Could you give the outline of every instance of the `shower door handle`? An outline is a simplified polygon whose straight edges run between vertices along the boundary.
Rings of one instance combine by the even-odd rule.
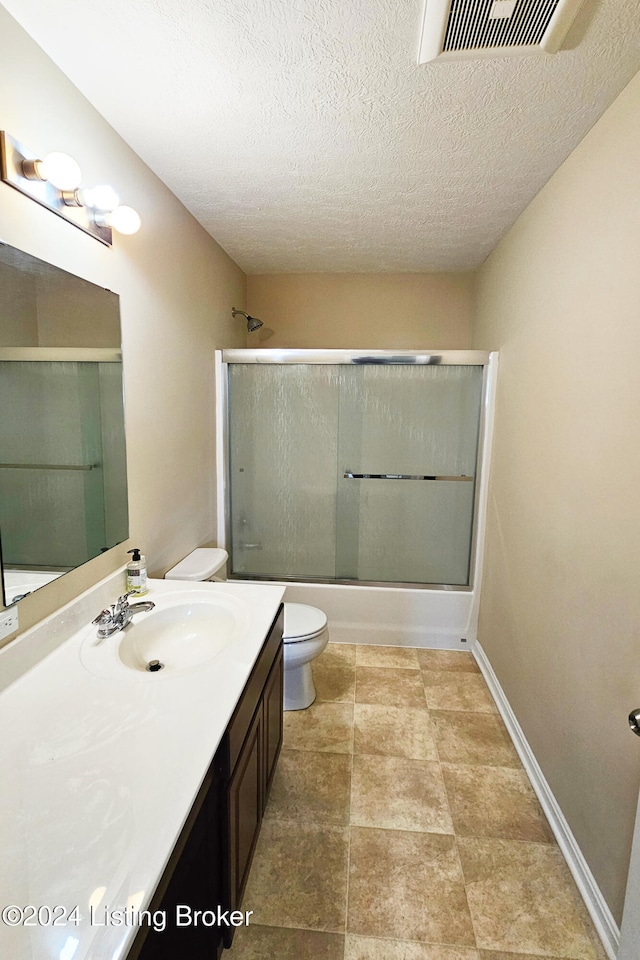
[[[417,475],[395,474],[366,474],[354,473],[348,470],[344,470],[343,479],[358,480],[364,479],[385,480],[413,480],[436,481],[473,481],[475,477],[464,475],[449,476],[443,475]]]

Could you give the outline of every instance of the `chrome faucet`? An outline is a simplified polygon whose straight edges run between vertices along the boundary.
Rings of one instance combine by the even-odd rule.
[[[91,623],[98,625],[98,638],[102,639],[109,637],[125,628],[136,613],[153,610],[155,604],[150,601],[129,604],[128,598],[135,594],[134,590],[119,597],[116,603],[109,608],[102,611]]]

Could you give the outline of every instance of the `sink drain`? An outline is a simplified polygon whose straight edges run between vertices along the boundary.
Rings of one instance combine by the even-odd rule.
[[[146,668],[147,672],[157,672],[164,668],[164,664],[160,662],[160,661],[156,659],[149,662]]]

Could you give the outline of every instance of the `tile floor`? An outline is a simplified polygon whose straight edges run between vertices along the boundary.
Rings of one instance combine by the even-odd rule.
[[[250,927],[238,929],[229,960],[606,960],[582,901],[474,659],[470,653],[331,644],[313,666],[318,698],[309,710],[286,713],[284,743],[242,907],[255,912]]]

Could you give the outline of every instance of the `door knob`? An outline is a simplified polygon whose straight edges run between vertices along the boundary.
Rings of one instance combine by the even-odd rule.
[[[640,708],[639,708],[632,711],[629,715],[628,719],[629,725],[631,729],[636,735],[640,736]]]

